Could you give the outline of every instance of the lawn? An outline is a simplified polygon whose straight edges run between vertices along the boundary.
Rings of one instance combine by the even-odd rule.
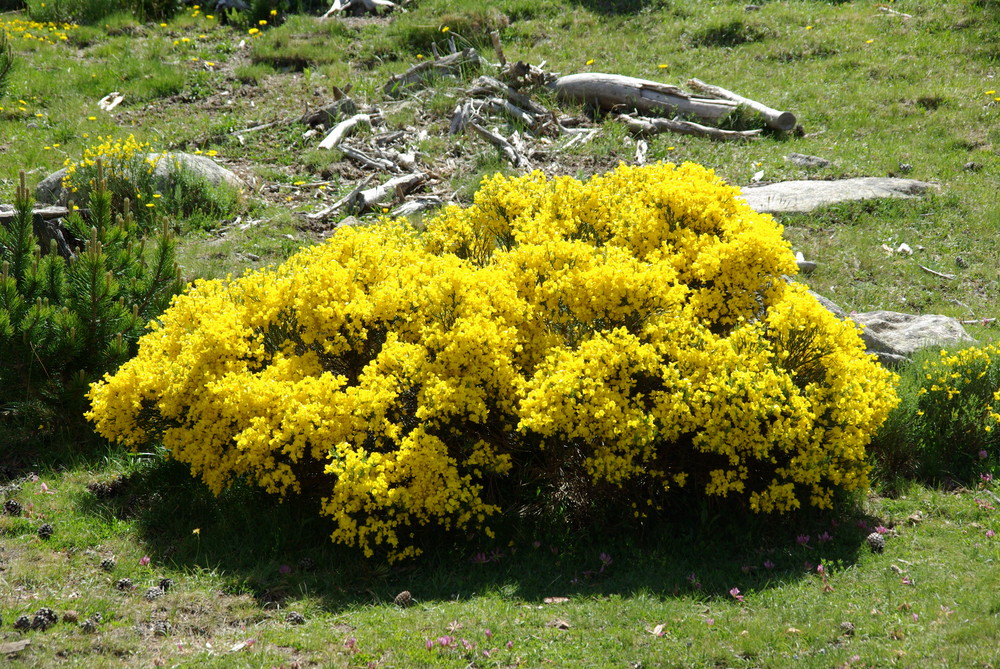
[[[956,471],[919,450],[920,416],[918,389],[938,353],[931,352],[900,372],[903,402],[871,447],[872,489],[838,498],[837,511],[759,517],[718,500],[691,500],[643,522],[592,524],[549,507],[544,516],[504,516],[494,538],[454,535],[426,537],[422,557],[394,564],[330,542],[331,523],[295,497],[280,502],[247,483],[214,496],[156,444],[134,453],[68,432],[59,422],[0,425],[0,621],[0,650],[11,666],[438,667],[582,666],[633,667],[996,667],[1000,662],[1000,500],[998,454],[993,436],[951,429],[954,450],[983,451]],[[852,2],[789,0],[749,9],[745,2],[540,0],[414,1],[399,15],[317,21],[322,10],[264,12],[262,21],[221,20],[193,4],[161,21],[114,14],[87,25],[47,23],[62,4],[29,2],[35,22],[21,9],[0,15],[16,61],[0,101],[0,202],[13,202],[21,169],[31,186],[107,138],[133,138],[155,150],[209,155],[249,184],[239,200],[172,219],[183,279],[217,278],[275,264],[331,235],[331,227],[306,218],[348,194],[368,172],[340,153],[316,148],[323,137],[296,120],[347,91],[360,107],[379,108],[383,132],[404,131],[421,167],[434,175],[426,190],[468,206],[484,174],[522,174],[479,137],[448,134],[451,115],[471,81],[445,79],[395,100],[383,94],[384,82],[446,46],[449,35],[495,60],[489,33],[498,30],[506,55],[555,73],[610,72],[681,85],[694,77],[796,114],[803,131],[732,143],[668,134],[648,138],[647,161],[700,162],[737,187],[793,179],[897,175],[933,183],[933,193],[916,199],[845,204],[778,219],[794,248],[819,265],[804,281],[849,311],[888,310],[954,316],[983,344],[996,340],[1000,207],[996,195],[1000,174],[1000,6],[987,0]],[[635,160],[637,144],[617,121],[566,105],[559,110],[594,130],[592,139],[562,150],[557,140],[532,152],[530,168],[583,179]],[[799,168],[785,158],[793,152],[827,158],[828,168]],[[115,90],[125,97],[109,112],[97,102]],[[869,547],[872,532],[885,540],[882,552]],[[554,96],[540,89],[535,97],[556,108]],[[914,254],[891,253],[905,242]]]

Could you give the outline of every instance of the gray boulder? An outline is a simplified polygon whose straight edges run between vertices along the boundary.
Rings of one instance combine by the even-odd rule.
[[[910,198],[923,195],[933,184],[910,179],[873,177],[855,178],[829,181],[817,180],[801,180],[775,183],[763,186],[742,188],[743,199],[755,210],[762,213],[802,213],[811,211],[819,207],[844,202],[880,198]]]
[[[875,354],[884,366],[893,366],[908,362],[916,351],[930,347],[949,347],[959,344],[973,344],[977,341],[969,336],[960,322],[953,318],[940,315],[913,315],[888,311],[878,311],[849,314],[837,304],[812,290],[808,291],[821,305],[840,319],[849,318],[862,328],[862,337],[869,353]]]
[[[201,177],[214,186],[226,185],[236,189],[246,188],[246,183],[231,171],[205,156],[183,153],[162,154],[154,170],[154,187],[158,190],[166,190],[170,187],[174,172],[178,167]],[[69,200],[70,192],[61,186],[67,170],[63,168],[47,177],[36,186],[35,197],[38,202],[65,206]],[[77,192],[75,199],[82,201],[87,196]],[[161,154],[151,153],[149,157],[159,157]]]
[[[888,311],[875,311],[850,315],[852,320],[863,327],[862,336],[869,350],[896,362],[908,360],[912,354],[921,349],[932,347],[948,347],[960,344],[973,344],[977,341],[968,335],[961,323],[956,319],[941,315],[913,315]]]

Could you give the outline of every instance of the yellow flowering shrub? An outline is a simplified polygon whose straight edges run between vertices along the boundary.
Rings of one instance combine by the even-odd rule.
[[[1000,346],[995,343],[954,350],[942,350],[927,357],[912,373],[916,377],[916,400],[907,415],[894,417],[895,422],[903,421],[907,427],[906,439],[917,461],[913,465],[914,473],[931,480],[972,478],[983,468],[994,466],[1000,455]]]
[[[322,496],[321,512],[334,520],[333,540],[372,551],[382,545],[394,559],[418,552],[409,538],[417,526],[486,531],[489,517],[519,501],[508,496],[534,482],[576,471],[592,484],[656,507],[668,490],[741,499],[756,512],[783,512],[807,505],[830,507],[835,490],[853,490],[867,485],[866,443],[896,402],[893,376],[867,356],[855,326],[832,317],[804,289],[781,278],[796,271],[795,260],[774,219],[754,212],[712,172],[694,164],[618,168],[588,181],[531,175],[486,179],[469,208],[447,207],[420,234],[398,221],[340,230],[327,243],[302,251],[278,268],[259,271],[236,280],[199,282],[175,302],[142,340],[138,356],[91,388],[89,417],[102,435],[133,447],[157,438],[217,493],[236,478],[246,478],[278,495],[308,491]]]

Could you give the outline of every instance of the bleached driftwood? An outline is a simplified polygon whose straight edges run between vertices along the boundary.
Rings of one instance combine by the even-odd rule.
[[[347,157],[361,164],[374,169],[392,172],[396,172],[400,171],[396,164],[392,161],[384,158],[371,156],[365,152],[347,145],[339,145],[337,148]]]
[[[322,149],[331,149],[337,147],[348,133],[352,132],[360,125],[368,127],[372,126],[372,120],[370,116],[366,114],[356,114],[350,118],[338,123],[327,135],[318,146]]]
[[[758,129],[742,131],[725,130],[692,122],[658,118],[641,117],[637,118],[622,113],[617,119],[627,125],[630,132],[637,135],[646,136],[663,132],[671,132],[688,135],[702,136],[717,140],[744,140],[756,138],[762,131]]]
[[[327,208],[306,217],[312,220],[318,220],[326,217],[344,207],[354,212],[361,212],[372,209],[377,205],[395,197],[400,197],[426,181],[427,175],[422,172],[416,172],[409,174],[395,177],[380,185],[372,188],[362,189],[372,179],[371,175],[367,178],[346,196]]]
[[[378,11],[380,7],[390,11],[399,7],[389,0],[346,0],[346,3],[341,0],[336,0],[331,7],[321,18],[325,19],[336,13],[351,11],[358,13],[373,13]]]
[[[486,129],[478,123],[474,121],[469,121],[467,127],[471,128],[479,135],[488,142],[492,144],[502,151],[513,167],[520,167],[528,161],[521,155],[520,155],[513,145],[501,136]]]
[[[350,115],[354,115],[358,113],[358,106],[350,97],[341,97],[333,102],[311,111],[307,112],[300,117],[299,122],[308,125],[328,125],[337,119]]]
[[[682,114],[716,122],[730,113],[739,105],[734,101],[693,96],[674,86],[653,81],[620,75],[601,73],[585,73],[562,76],[553,82],[552,87],[560,100],[593,105],[604,111],[629,111],[633,109],[645,115]]]
[[[690,87],[703,93],[738,103],[757,111],[764,120],[768,127],[785,132],[793,130],[796,125],[796,117],[790,112],[776,110],[759,102],[747,98],[723,88],[703,82],[693,77],[686,82]]]
[[[99,108],[106,112],[110,112],[124,100],[124,96],[118,91],[110,93],[98,101]]]
[[[468,48],[461,51],[442,57],[423,61],[411,67],[404,73],[397,75],[393,75],[383,87],[383,93],[387,95],[394,95],[409,87],[421,84],[430,78],[445,75],[454,75],[460,72],[465,67],[480,67],[484,62],[474,48]]]
[[[408,200],[391,211],[390,215],[394,217],[407,216],[443,206],[445,203],[441,197],[434,195],[427,195],[425,196],[416,196]]]

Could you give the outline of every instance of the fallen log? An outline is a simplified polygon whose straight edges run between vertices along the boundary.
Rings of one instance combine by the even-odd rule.
[[[520,167],[527,162],[525,158],[521,156],[512,144],[499,135],[489,131],[474,121],[469,121],[466,126],[471,128],[484,139],[495,146],[502,151],[514,168]]]
[[[642,114],[658,116],[680,114],[692,116],[711,121],[718,121],[732,112],[739,104],[733,101],[693,96],[672,85],[621,75],[601,73],[584,73],[562,76],[555,80],[551,86],[561,101],[590,104],[604,111],[628,111],[634,109]]]
[[[399,7],[389,0],[347,0],[344,2],[341,0],[336,0],[329,10],[321,16],[321,19],[325,19],[337,13],[350,11],[355,14],[372,13],[376,13],[380,7],[390,11]]]
[[[642,136],[647,136],[664,132],[672,132],[680,134],[700,136],[722,141],[742,140],[755,139],[763,131],[759,129],[741,131],[725,130],[688,121],[682,121],[660,118],[632,117],[623,113],[617,119],[626,124],[630,132]]]
[[[335,148],[339,145],[346,135],[354,131],[359,125],[371,127],[372,123],[371,117],[366,114],[356,114],[350,118],[338,123],[319,144],[319,148],[324,149],[331,149]]]
[[[391,198],[404,195],[426,181],[427,175],[422,172],[416,172],[411,174],[395,177],[378,186],[362,190],[362,188],[371,178],[370,176],[350,193],[330,207],[307,216],[311,220],[323,219],[343,207],[354,213],[359,213],[372,209]]]
[[[467,48],[461,51],[442,57],[423,61],[411,67],[404,73],[397,75],[393,75],[383,87],[383,93],[387,95],[396,95],[407,88],[422,84],[430,78],[459,74],[463,68],[474,67],[480,67],[484,62],[474,48]]]
[[[693,77],[687,82],[690,87],[703,93],[741,104],[759,113],[769,128],[786,132],[794,129],[796,125],[796,119],[793,113],[776,110],[761,103],[744,97],[720,87],[705,83]]]

